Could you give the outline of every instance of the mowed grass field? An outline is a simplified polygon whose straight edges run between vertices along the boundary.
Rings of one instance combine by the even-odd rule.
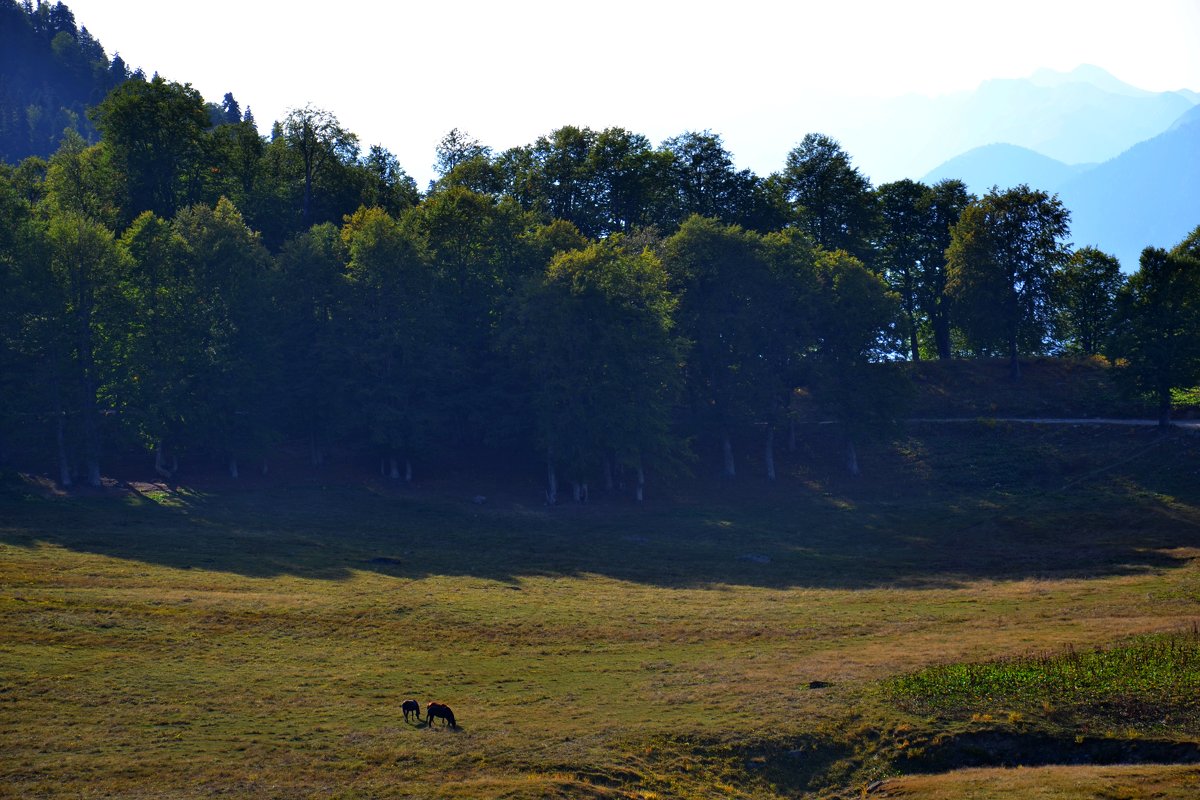
[[[922,424],[860,451],[862,478],[841,475],[830,431],[806,431],[775,486],[753,476],[750,463],[735,486],[698,477],[639,508],[619,499],[547,510],[517,491],[474,506],[474,487],[401,489],[388,482],[300,482],[244,487],[212,481],[204,489],[142,485],[95,495],[61,496],[10,475],[0,495],[0,798],[118,797],[759,798],[819,796],[997,797],[1030,785],[1057,787],[1045,797],[1193,796],[1199,779],[1195,766],[1063,767],[945,773],[947,737],[1037,738],[1066,744],[1097,741],[1186,745],[1200,740],[1200,727],[1187,703],[1162,710],[1016,708],[976,699],[946,714],[915,710],[888,693],[891,679],[935,665],[1107,645],[1136,634],[1188,630],[1200,619],[1200,438],[1129,429],[1043,428],[981,423],[941,427]],[[459,730],[405,723],[399,704],[409,698],[448,702],[458,716]]]

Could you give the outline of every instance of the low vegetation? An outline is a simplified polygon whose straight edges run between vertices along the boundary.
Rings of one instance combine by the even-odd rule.
[[[999,708],[1009,709],[1007,717],[1017,721],[1030,714],[1096,718],[1115,724],[1140,724],[1200,734],[1197,699],[1200,688],[1200,636],[1194,627],[1189,632],[1149,635],[1080,652],[1071,647],[1057,652],[1006,657],[986,662],[939,665],[894,680],[888,687],[901,704],[918,713],[931,713],[950,716],[970,714],[976,720]]]

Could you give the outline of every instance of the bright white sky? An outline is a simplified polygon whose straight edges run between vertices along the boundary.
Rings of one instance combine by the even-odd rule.
[[[648,136],[654,144],[689,129],[719,132],[740,166],[764,175],[781,168],[787,152],[810,130],[837,136],[839,121],[828,98],[941,94],[972,89],[987,78],[1028,76],[1041,66],[1066,71],[1085,63],[1100,66],[1127,83],[1149,90],[1200,89],[1200,0],[1010,0],[986,3],[969,0],[725,0],[612,0],[588,4],[559,0],[341,0],[66,0],[78,22],[133,67],[193,86],[214,103],[230,90],[265,130],[291,108],[310,103],[333,112],[366,145],[383,143],[422,187],[431,176],[436,143],[455,126],[497,150],[527,143],[561,125],[620,126]],[[886,167],[861,165],[868,174]]]

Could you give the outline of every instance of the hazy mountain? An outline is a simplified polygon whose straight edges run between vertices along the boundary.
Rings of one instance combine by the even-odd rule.
[[[1194,124],[1200,120],[1200,104],[1181,115],[1168,129],[1168,131],[1174,130]]]
[[[930,184],[949,178],[962,179],[973,193],[981,194],[993,186],[1005,188],[1025,183],[1035,188],[1052,190],[1095,165],[1069,165],[1024,147],[1008,144],[991,144],[973,149],[947,161],[923,177],[924,182]]]
[[[1091,79],[1098,73],[1109,78],[1099,86],[1089,82],[1071,81],[1052,86],[1041,86],[1030,81],[998,80],[985,82],[963,108],[964,120],[982,120],[999,113],[987,122],[992,141],[1021,145],[1068,164],[1096,162],[1112,158],[1130,146],[1160,133],[1195,103],[1176,92],[1150,94],[1126,86],[1097,68],[1090,68],[1081,75]]]
[[[987,80],[973,91],[932,98],[912,95],[851,108],[846,100],[828,110],[844,122],[825,131],[839,139],[858,165],[876,184],[904,177],[923,175],[935,170],[949,158],[986,145],[1004,143],[1029,149],[1068,165],[1103,162],[1160,133],[1198,102],[1193,92],[1148,92],[1124,83],[1102,69],[1085,65],[1066,73],[1042,69],[1029,78]]]
[[[1095,167],[1061,185],[1058,190],[1060,198],[1072,213],[1072,239],[1076,245],[1094,245],[1117,256],[1127,271],[1136,270],[1140,251],[1147,246],[1169,247],[1178,243],[1200,223],[1200,106],[1185,114],[1165,132],[1131,148],[1117,157]]]

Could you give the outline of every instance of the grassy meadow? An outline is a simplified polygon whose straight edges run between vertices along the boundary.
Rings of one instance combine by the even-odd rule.
[[[1119,669],[1100,690],[1048,700],[1044,691],[990,690],[988,664],[1045,665],[1173,632],[1185,643],[1200,615],[1200,438],[1135,429],[1049,428],[981,422],[949,428],[917,424],[885,442],[861,448],[862,477],[842,476],[828,430],[804,429],[799,453],[780,455],[782,478],[770,486],[747,464],[735,486],[700,476],[639,508],[619,498],[548,510],[537,503],[536,478],[473,505],[474,488],[439,484],[406,489],[384,480],[233,482],[171,487],[139,482],[93,494],[65,495],[10,474],[0,497],[0,798],[122,797],[759,798],[814,796],[995,797],[1193,796],[1199,782],[1200,708],[1180,687],[1197,685],[1195,660],[1169,658],[1130,712]],[[460,729],[404,722],[399,705],[408,697],[451,704]],[[956,664],[986,677],[957,693],[937,688]],[[1176,764],[1096,767],[1113,760]]]

